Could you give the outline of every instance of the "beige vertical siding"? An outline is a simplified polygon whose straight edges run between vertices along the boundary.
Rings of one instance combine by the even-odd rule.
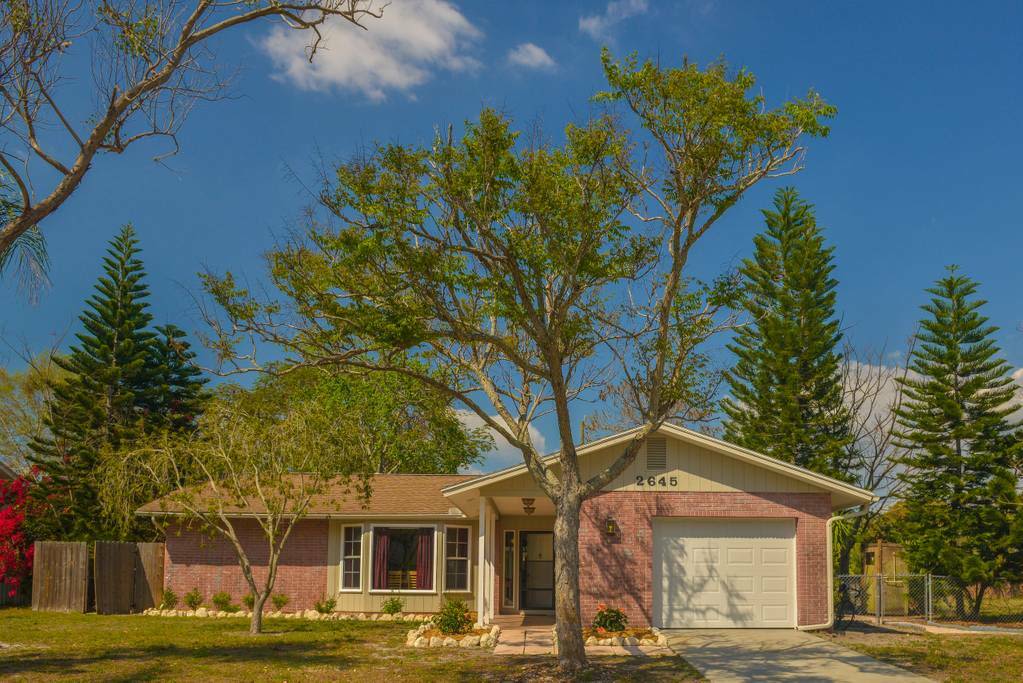
[[[707,492],[818,492],[822,490],[813,485],[693,444],[667,437],[667,469],[663,471],[647,470],[645,446],[627,470],[607,486],[605,490],[640,491],[650,490],[649,477],[654,476],[653,490],[673,490]],[[623,450],[623,445],[603,449],[581,459],[580,464],[584,478],[592,476],[612,462]],[[670,485],[671,476],[678,480],[675,486]],[[638,476],[644,480],[642,485],[637,483]],[[663,476],[665,484],[660,483]]]
[[[625,472],[608,485],[604,490],[631,491],[651,490],[647,477],[655,476],[654,490],[670,490],[704,492],[776,492],[793,493],[826,491],[811,484],[712,450],[665,435],[666,441],[667,468],[663,471],[647,470],[645,446]],[[543,496],[529,474],[525,472],[513,478],[481,487],[479,495],[494,496]],[[588,479],[607,466],[623,452],[624,444],[598,450],[580,458],[581,475]],[[671,476],[678,480],[675,486],[670,485]],[[637,484],[637,477],[643,477],[643,485]],[[665,485],[660,484],[661,477],[665,477]]]
[[[451,519],[443,520],[350,520],[331,520],[328,543],[328,564],[327,593],[336,595],[337,603],[336,610],[344,612],[380,612],[384,601],[393,596],[403,599],[405,612],[437,612],[447,597],[462,599],[472,608],[475,603],[474,594],[477,580],[476,551],[477,540],[476,521]],[[381,593],[371,592],[372,559],[371,554],[371,526],[410,525],[422,526],[436,526],[434,557],[436,567],[434,592],[428,593],[404,593],[400,591]],[[445,551],[444,526],[456,526],[469,527],[469,557],[470,571],[468,592],[444,592]],[[359,592],[339,591],[343,526],[362,525],[362,586]]]

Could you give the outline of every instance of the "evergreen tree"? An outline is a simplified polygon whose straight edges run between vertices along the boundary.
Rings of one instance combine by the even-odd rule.
[[[979,587],[971,609],[978,612],[986,588],[1003,581],[1023,579],[1023,513],[1012,467],[1020,447],[1008,415],[1013,411],[1016,388],[993,337],[997,330],[979,310],[987,302],[974,298],[978,284],[949,267],[949,274],[927,290],[933,299],[922,307],[926,314],[910,363],[912,374],[902,381],[906,399],[898,414],[900,444],[907,449],[904,478],[905,521],[902,539],[912,566],[917,570],[946,575]]]
[[[731,396],[722,403],[726,414],[724,438],[743,446],[828,475],[846,478],[849,438],[848,415],[844,405],[838,345],[842,335],[835,315],[836,281],[833,277],[833,248],[826,246],[811,205],[800,199],[796,190],[789,188],[776,192],[773,211],[764,210],[766,230],[755,238],[754,258],[745,260],[740,270],[744,285],[743,306],[750,318],[749,324],[741,328],[729,348],[738,358],[734,367],[726,376]]]
[[[134,231],[129,224],[112,241],[103,262],[103,271],[80,319],[84,330],[75,335],[79,343],[55,361],[68,374],[52,386],[53,394],[42,437],[33,439],[31,461],[37,466],[42,480],[32,491],[45,515],[39,522],[39,537],[62,540],[123,538],[151,534],[151,530],[136,521],[129,508],[136,500],[120,506],[128,514],[112,515],[103,497],[103,459],[114,458],[152,429],[185,429],[193,420],[201,402],[203,381],[188,363],[192,356],[180,330],[172,326],[157,328],[159,335],[148,329],[152,320],[146,300],[149,293]]]
[[[153,414],[163,419],[166,427],[174,431],[192,429],[204,403],[209,397],[205,389],[206,379],[202,377],[202,371],[192,363],[196,355],[191,349],[184,331],[172,324],[155,327],[156,332],[150,357],[153,370],[154,395]]]

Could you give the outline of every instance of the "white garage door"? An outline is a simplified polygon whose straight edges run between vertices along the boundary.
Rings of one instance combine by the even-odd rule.
[[[671,628],[710,628],[791,627],[795,625],[795,571],[794,554],[795,522],[790,519],[716,519],[664,518],[654,520],[654,554],[653,561],[654,615],[660,626]]]

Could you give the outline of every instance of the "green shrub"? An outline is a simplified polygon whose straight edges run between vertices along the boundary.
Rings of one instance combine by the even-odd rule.
[[[192,610],[198,609],[202,605],[203,599],[202,595],[197,588],[194,588],[184,595],[184,603]]]
[[[222,591],[215,594],[211,597],[211,602],[219,611],[230,612],[237,611],[238,608],[231,603],[232,599],[229,593]]]
[[[438,613],[433,619],[434,623],[441,632],[448,635],[460,634],[468,631],[473,622],[466,604],[463,600],[448,598]]]
[[[243,605],[250,611],[254,609],[255,596],[250,593],[243,596],[242,601]]]
[[[289,601],[288,595],[281,593],[277,594],[274,594],[271,598],[272,603],[276,611],[282,611]]]
[[[178,597],[175,592],[168,588],[163,591],[162,601],[160,605],[160,609],[174,609],[178,603]]]
[[[623,631],[627,628],[628,622],[627,616],[620,609],[608,606],[604,604],[599,604],[597,613],[594,618],[593,625],[594,629],[602,630],[610,632],[619,632]]]
[[[381,608],[383,613],[392,615],[397,614],[402,612],[404,607],[404,601],[400,598],[395,596],[387,599],[383,602]]]
[[[321,614],[327,614],[332,613],[337,603],[336,598],[331,597],[315,603],[315,610]]]

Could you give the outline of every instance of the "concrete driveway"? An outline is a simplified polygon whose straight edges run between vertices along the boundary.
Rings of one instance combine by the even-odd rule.
[[[921,683],[929,680],[805,632],[793,630],[767,629],[665,630],[670,647],[703,673],[713,683],[752,681],[850,682]]]

